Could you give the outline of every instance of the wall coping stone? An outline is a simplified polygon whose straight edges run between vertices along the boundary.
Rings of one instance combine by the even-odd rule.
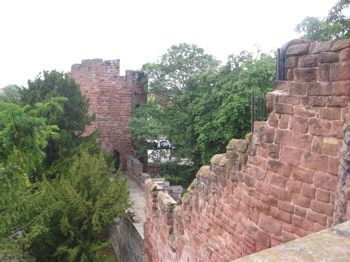
[[[338,225],[309,235],[305,237],[258,252],[233,261],[238,262],[267,261],[271,262],[276,261],[323,261],[325,260],[330,262],[335,261],[349,261],[350,245],[350,221]]]

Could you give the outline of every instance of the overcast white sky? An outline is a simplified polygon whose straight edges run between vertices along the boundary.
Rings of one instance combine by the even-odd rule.
[[[82,59],[101,58],[105,60],[120,59],[122,76],[127,69],[138,70],[145,62],[155,62],[172,45],[184,42],[197,45],[225,63],[229,54],[238,54],[243,50],[253,51],[255,45],[260,46],[265,52],[281,47],[285,42],[299,37],[294,31],[295,26],[306,16],[326,17],[329,9],[338,1],[332,0],[219,0],[212,1],[206,0],[105,0],[58,0],[0,0],[0,88],[10,84],[27,86],[27,79],[34,80],[36,75],[43,70],[69,71],[73,64],[80,63]]]

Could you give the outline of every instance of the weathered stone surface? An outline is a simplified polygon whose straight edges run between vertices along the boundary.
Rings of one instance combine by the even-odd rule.
[[[298,57],[289,57],[291,58],[287,58],[285,62],[285,67],[288,68],[296,68],[298,65]]]
[[[350,73],[349,75],[350,67],[350,62],[344,62],[340,63],[335,63],[331,65],[330,72],[330,80],[333,81],[343,81],[350,80]]]
[[[246,153],[247,149],[249,144],[247,140],[242,140],[232,139],[229,143],[226,148],[229,150],[235,150],[239,152]]]
[[[90,99],[89,114],[96,113],[96,120],[86,129],[86,134],[89,134],[97,129],[102,139],[101,147],[109,153],[116,151],[120,154],[120,161],[126,168],[126,157],[129,155],[133,156],[133,147],[129,132],[126,128],[127,122],[134,112],[135,107],[147,101],[147,96],[142,82],[143,74],[142,72],[127,70],[125,76],[120,76],[120,67],[119,60],[110,60],[94,59],[90,60],[83,60],[81,64],[76,64],[72,66],[70,74],[80,86],[82,94],[87,96]]]
[[[307,94],[309,96],[329,96],[331,93],[331,83],[325,82],[327,83],[319,82],[311,82],[313,83],[309,83]]]
[[[334,52],[339,51],[346,48],[350,47],[350,39],[344,39],[342,40],[341,40],[333,42],[332,46],[331,47],[330,51]]]
[[[342,224],[310,235],[304,238],[295,240],[288,243],[265,250],[239,259],[233,261],[238,262],[268,261],[310,261],[321,261],[325,258],[330,262],[345,261],[348,259],[348,255],[350,251],[350,239],[348,236],[350,233],[350,222],[346,222]]]
[[[312,52],[312,54],[316,54],[324,52],[329,52],[332,45],[333,45],[333,41],[328,41],[326,42],[316,42],[315,46]]]
[[[316,81],[318,80],[318,71],[317,69],[301,68],[296,68],[298,69],[294,69],[293,74],[294,72],[294,77],[295,81],[303,82],[307,82]]]
[[[304,56],[299,58],[298,61],[298,67],[305,68],[312,68],[317,66],[318,65],[317,60],[317,56],[311,56],[307,55],[309,56]]]
[[[309,51],[310,43],[306,43],[304,44],[300,44],[289,47],[286,53],[288,55],[298,55],[307,54]]]
[[[317,59],[318,63],[331,63],[338,62],[339,60],[339,55],[337,53],[325,52],[327,53],[322,53],[318,55]]]

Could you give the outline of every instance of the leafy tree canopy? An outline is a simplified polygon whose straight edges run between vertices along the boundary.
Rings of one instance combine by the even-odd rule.
[[[12,205],[7,211],[12,217],[11,226],[7,227],[5,232],[7,236],[2,240],[8,240],[17,246],[22,255],[27,259],[37,261],[107,261],[98,255],[98,251],[110,245],[110,241],[102,238],[113,221],[117,217],[121,218],[127,215],[125,210],[130,207],[130,201],[125,179],[119,179],[119,173],[113,174],[113,169],[109,168],[105,154],[91,155],[86,152],[81,152],[80,156],[75,156],[68,172],[49,181],[44,177],[42,181],[32,185],[16,204]],[[17,232],[23,232],[22,236],[14,240],[11,236]]]
[[[0,103],[0,204],[0,248],[0,254],[6,254],[8,250],[13,253],[17,249],[13,249],[12,242],[13,238],[7,238],[13,233],[11,223],[13,222],[13,215],[8,211],[21,200],[25,194],[30,193],[30,184],[28,175],[36,171],[36,166],[42,162],[45,156],[44,149],[47,145],[48,138],[57,139],[59,135],[57,126],[47,125],[45,118],[39,117],[43,112],[51,110],[55,108],[58,110],[63,110],[59,103],[67,100],[64,98],[52,98],[47,104],[37,103],[33,109],[28,106],[21,107],[17,105],[13,104]],[[12,247],[7,250],[6,246]]]
[[[350,38],[350,17],[345,15],[344,11],[349,8],[350,0],[339,0],[330,10],[327,17],[322,19],[315,17],[305,17],[301,23],[296,26],[295,31],[299,33],[305,33],[301,38],[309,39],[313,41],[319,41],[336,40],[341,39]]]
[[[59,140],[49,139],[47,147],[45,149],[45,157],[41,171],[51,168],[50,172],[55,173],[63,171],[67,166],[71,156],[77,153],[83,147],[87,147],[97,153],[97,146],[96,142],[97,136],[97,132],[87,137],[82,137],[85,127],[94,120],[94,115],[88,116],[88,99],[81,94],[79,86],[74,79],[70,77],[66,74],[55,71],[44,71],[42,76],[41,74],[33,81],[28,81],[28,88],[23,88],[20,90],[21,100],[21,104],[33,106],[39,102],[44,102],[54,97],[66,97],[68,100],[62,104],[63,110],[53,109],[45,112],[42,116],[47,119],[49,125],[58,125],[60,135]],[[41,174],[33,174],[33,179],[40,178]]]
[[[0,102],[7,103],[18,103],[18,102],[20,98],[19,91],[20,87],[16,85],[8,85],[2,89],[2,91],[0,94]]]
[[[190,159],[196,168],[209,161],[213,154],[224,152],[227,144],[231,138],[241,138],[249,132],[250,122],[250,91],[260,91],[264,93],[271,87],[274,80],[275,70],[275,60],[273,56],[258,52],[256,56],[248,52],[242,52],[239,56],[231,55],[226,65],[220,68],[217,67],[217,61],[213,61],[211,55],[205,55],[206,59],[210,58],[207,66],[201,66],[201,70],[193,73],[191,65],[195,63],[191,60],[203,60],[195,56],[189,56],[185,63],[182,57],[183,47],[190,48],[192,47],[183,43],[178,50],[174,45],[163,57],[172,57],[171,62],[161,62],[154,64],[145,64],[146,71],[150,77],[149,86],[149,93],[153,95],[155,99],[149,99],[148,103],[138,108],[136,115],[129,120],[129,128],[133,139],[141,149],[145,141],[154,139],[160,135],[166,136],[182,146],[175,151],[178,157],[185,157]],[[173,50],[177,50],[181,53],[177,57]],[[191,73],[183,72],[189,68]],[[158,68],[167,68],[162,71]]]

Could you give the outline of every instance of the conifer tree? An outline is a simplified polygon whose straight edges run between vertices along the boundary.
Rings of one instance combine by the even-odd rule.
[[[96,141],[98,136],[96,132],[86,137],[82,136],[86,126],[94,120],[94,115],[89,116],[88,111],[89,104],[87,98],[82,95],[78,84],[69,75],[55,71],[44,71],[42,76],[40,73],[34,81],[28,80],[28,88],[22,88],[20,91],[22,105],[28,105],[33,106],[35,103],[48,101],[51,97],[66,97],[68,100],[63,105],[63,110],[53,110],[45,112],[42,116],[48,120],[48,124],[53,125],[58,125],[60,137],[59,140],[49,139],[47,147],[45,149],[45,157],[43,163],[39,172],[32,174],[32,182],[37,178],[41,179],[41,174],[51,168],[49,172],[53,178],[54,173],[61,172],[68,167],[70,161],[70,157],[79,152],[82,147],[89,148],[90,152],[97,153],[98,149]]]
[[[110,240],[102,238],[116,217],[122,218],[126,216],[125,210],[130,207],[130,201],[125,179],[119,179],[120,170],[115,175],[107,164],[108,160],[104,151],[98,155],[91,155],[84,151],[80,156],[75,156],[74,161],[68,172],[49,181],[44,177],[42,181],[33,185],[32,190],[35,190],[35,194],[26,195],[13,211],[13,215],[17,218],[15,222],[16,229],[26,233],[18,239],[18,243],[28,258],[37,261],[103,261],[103,258],[98,256],[98,251],[111,244]]]

